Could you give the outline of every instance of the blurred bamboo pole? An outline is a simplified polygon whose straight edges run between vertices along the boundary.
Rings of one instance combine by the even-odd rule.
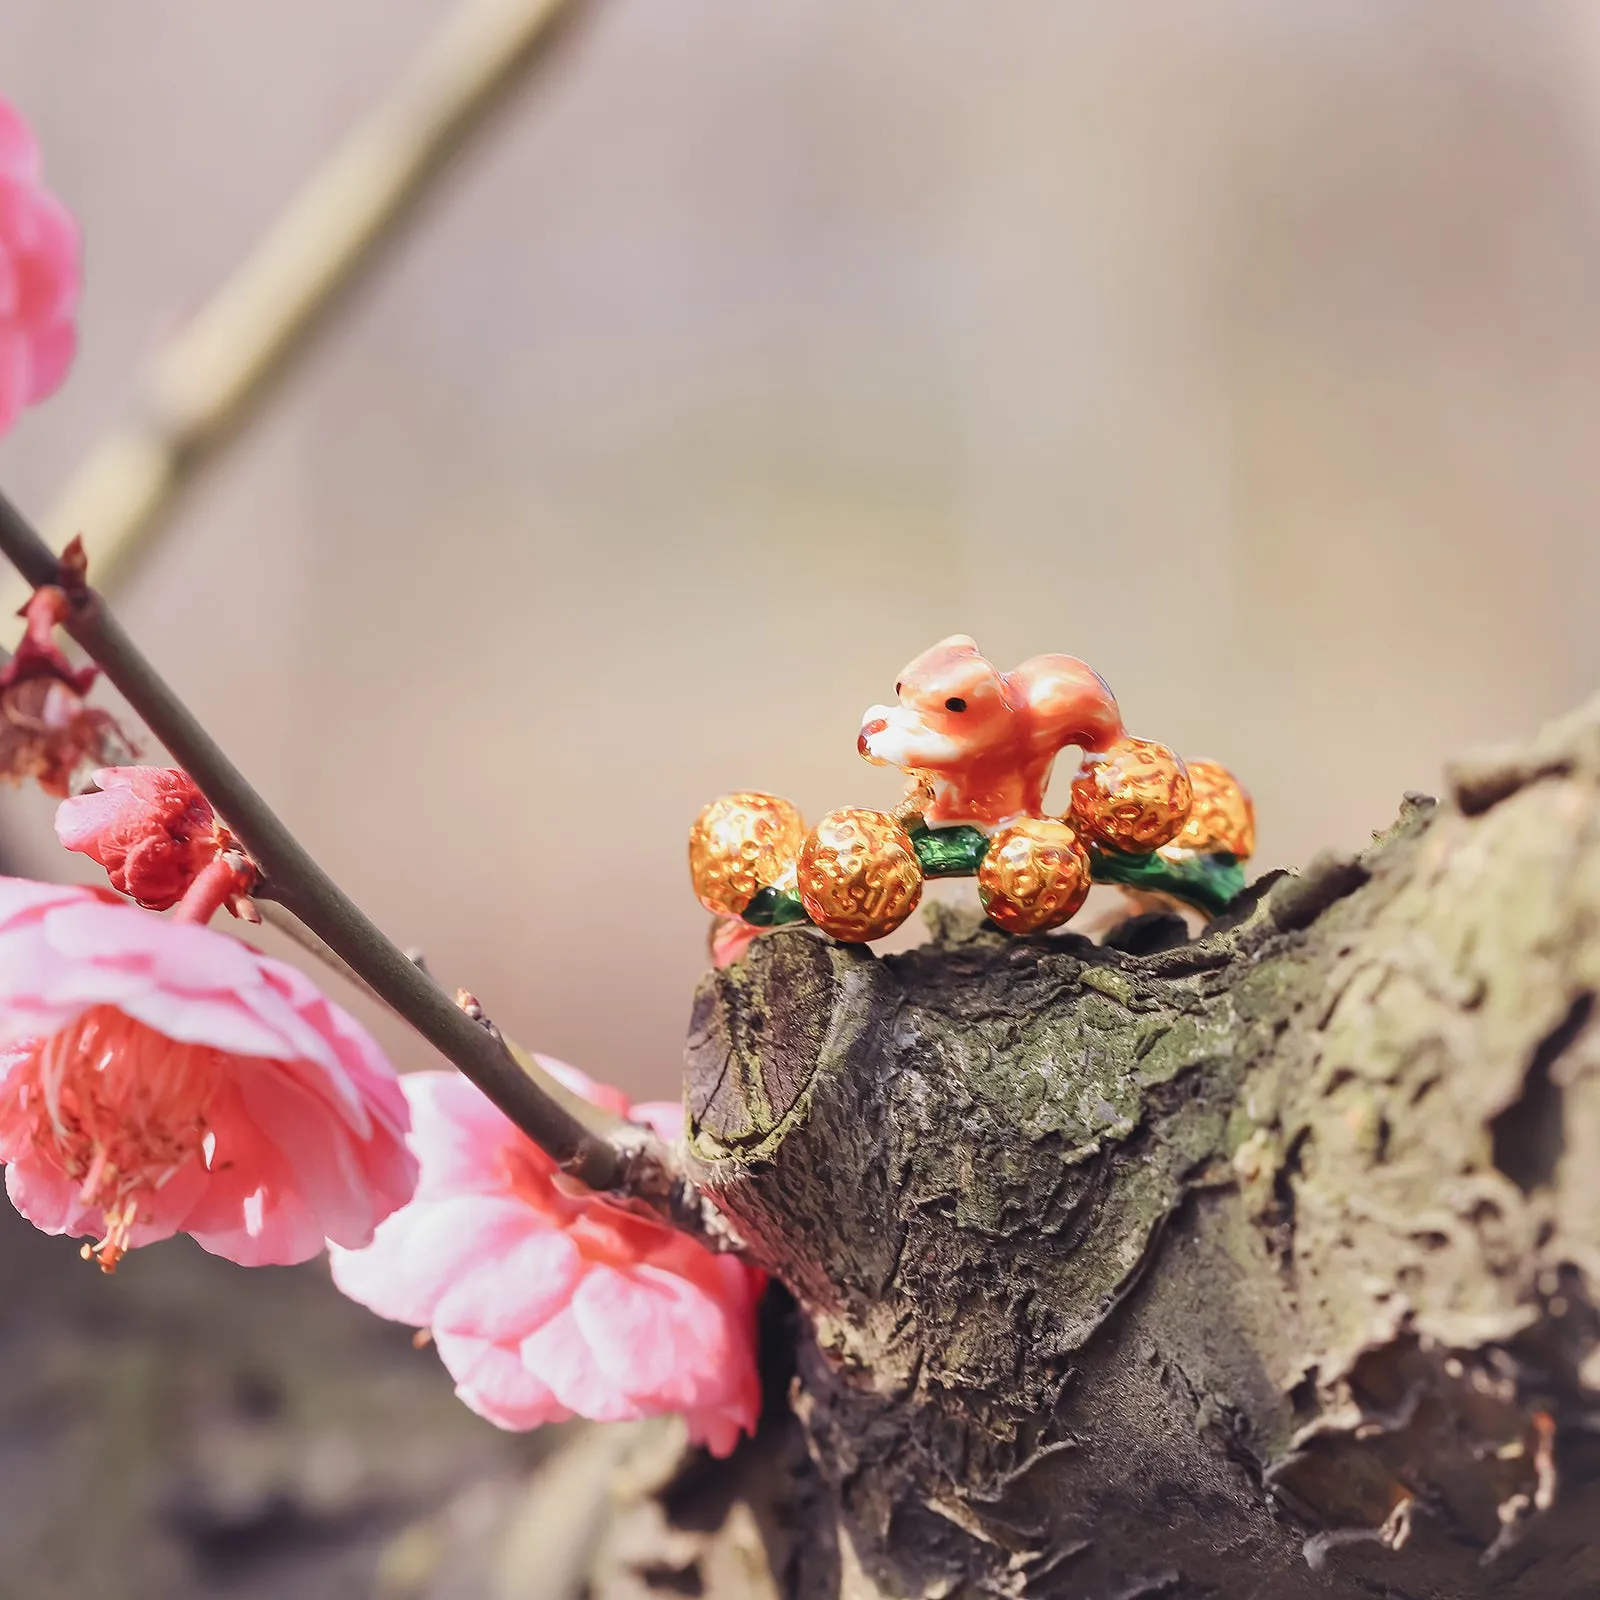
[[[113,589],[158,527],[182,489],[246,419],[331,303],[385,244],[444,164],[500,98],[539,60],[583,0],[463,0],[382,100],[309,179],[227,281],[154,360],[134,415],[93,448],[44,521],[44,533],[56,549],[81,532],[97,588]],[[0,617],[14,614],[27,599],[28,587],[9,571],[0,584]]]

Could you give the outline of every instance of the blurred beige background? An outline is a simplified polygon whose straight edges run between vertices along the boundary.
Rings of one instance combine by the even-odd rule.
[[[854,755],[856,722],[910,654],[950,629],[970,630],[1003,667],[1042,649],[1081,653],[1111,680],[1135,729],[1234,764],[1258,796],[1264,867],[1360,840],[1463,745],[1526,731],[1600,683],[1600,437],[1600,25],[1586,4],[1241,1],[1161,10],[1078,3],[1010,5],[609,0],[568,41],[557,69],[499,119],[234,451],[193,492],[124,603],[151,652],[335,873],[401,942],[416,942],[521,1038],[639,1090],[669,1091],[705,928],[684,880],[683,833],[702,802],[733,786],[771,787],[808,808],[889,801],[897,785]],[[129,399],[140,362],[228,270],[308,170],[429,34],[442,0],[141,0],[135,7],[12,0],[0,15],[0,82],[38,125],[51,180],[83,219],[89,245],[83,357],[66,390],[0,446],[0,480],[37,511]],[[6,808],[7,843],[35,873],[62,872],[37,805]]]
[[[470,985],[515,1036],[639,1091],[670,1094],[706,926],[685,882],[684,832],[701,803],[734,786],[770,787],[818,811],[895,798],[896,780],[855,757],[857,720],[911,654],[949,630],[970,630],[1003,667],[1044,649],[1081,653],[1112,681],[1136,730],[1232,763],[1258,796],[1264,867],[1359,843],[1463,746],[1526,732],[1600,685],[1600,16],[1586,0],[977,4],[934,0],[602,0],[545,78],[500,116],[231,453],[197,485],[123,602],[151,653],[336,875],[401,942],[423,944],[444,979]],[[9,1389],[0,1398],[1,1559],[19,1594],[500,1595],[459,1575],[383,1588],[411,1517],[485,1548],[483,1495],[527,1458],[453,1406],[434,1360],[300,1274],[243,1274],[180,1243],[142,1254],[109,1284],[9,1219],[0,1224]],[[82,358],[66,389],[0,445],[0,483],[41,513],[94,439],[127,409],[142,362],[224,276],[301,180],[438,24],[444,0],[140,0],[135,4],[10,0],[0,12],[0,90],[24,108],[89,242]],[[0,842],[23,871],[67,874],[38,798],[5,797]],[[425,1053],[376,1018],[405,1065]]]

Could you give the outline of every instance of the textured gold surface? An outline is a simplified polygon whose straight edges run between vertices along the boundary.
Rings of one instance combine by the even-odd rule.
[[[782,798],[758,792],[741,792],[722,796],[705,807],[694,822],[689,839],[689,863],[694,890],[702,905],[714,913],[739,917],[759,889],[779,882],[792,868],[806,836],[803,820],[797,808]]]
[[[1218,762],[1202,759],[1186,763],[1193,794],[1189,815],[1181,831],[1172,842],[1172,849],[1200,852],[1228,852],[1243,861],[1253,855],[1255,844],[1255,818],[1251,798],[1229,771]]]
[[[797,887],[806,911],[817,925],[832,936],[845,942],[863,942],[882,937],[900,924],[918,904],[924,877],[910,838],[900,824],[888,813],[862,808],[840,808],[825,815],[806,839],[797,864]]]
[[[1011,934],[1028,934],[1060,926],[1080,908],[1091,884],[1089,856],[1071,826],[1053,819],[1021,818],[999,830],[993,837],[977,874],[979,894],[989,918]]]
[[[1115,741],[1104,755],[1089,760],[1072,783],[1071,821],[1081,836],[1118,851],[1145,854],[1173,840],[1182,830],[1191,808],[1191,783],[1184,763],[1170,748],[1156,742],[1126,736]]]

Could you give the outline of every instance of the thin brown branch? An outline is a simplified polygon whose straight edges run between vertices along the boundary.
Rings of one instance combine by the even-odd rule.
[[[472,1081],[545,1152],[594,1189],[612,1189],[623,1181],[628,1162],[602,1132],[555,1099],[516,1060],[499,1037],[468,1017],[377,928],[309,855],[138,649],[97,593],[87,587],[68,591],[73,606],[65,626],[172,755],[185,767],[262,871],[276,899],[310,929],[378,995]],[[34,588],[70,579],[55,555],[6,497],[0,494],[0,549]]]
[[[276,928],[300,949],[405,1022],[410,1020],[375,989],[284,904],[271,883],[263,880],[254,886],[251,899],[262,921]],[[547,1095],[588,1125],[606,1124],[613,1136],[626,1130],[630,1160],[636,1143],[631,1126],[611,1117],[543,1071],[534,1056],[503,1035],[496,1024],[484,1012],[476,997],[463,990],[457,992],[456,1003],[473,1022],[491,1032],[505,1047],[522,1070],[532,1076]],[[419,948],[410,947],[402,953],[430,983],[438,983]]]
[[[464,0],[423,47],[407,71],[306,182],[235,271],[154,361],[133,416],[94,447],[45,520],[46,536],[58,548],[81,532],[100,587],[110,590],[181,491],[259,402],[333,302],[391,240],[448,159],[530,69],[543,61],[582,0]],[[8,577],[0,580],[0,617],[18,611],[27,594]]]
[[[342,979],[381,1003],[382,999],[345,961],[283,905],[265,895],[257,894],[254,901],[263,923],[274,928],[304,953],[314,958]]]

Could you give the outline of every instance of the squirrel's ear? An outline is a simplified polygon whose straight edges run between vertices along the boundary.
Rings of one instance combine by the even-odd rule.
[[[1108,685],[1093,669],[1077,658],[1055,654],[1033,657],[1005,677],[1012,703],[1026,705],[1037,721],[1062,738],[1062,743],[1076,743],[1091,751],[1103,750],[1124,732],[1120,711]]]
[[[973,672],[975,664],[979,672],[995,678],[1000,676],[978,651],[975,641],[968,635],[958,634],[947,637],[922,652],[906,665],[898,676],[899,681],[909,684],[941,683],[953,675],[964,678]]]

